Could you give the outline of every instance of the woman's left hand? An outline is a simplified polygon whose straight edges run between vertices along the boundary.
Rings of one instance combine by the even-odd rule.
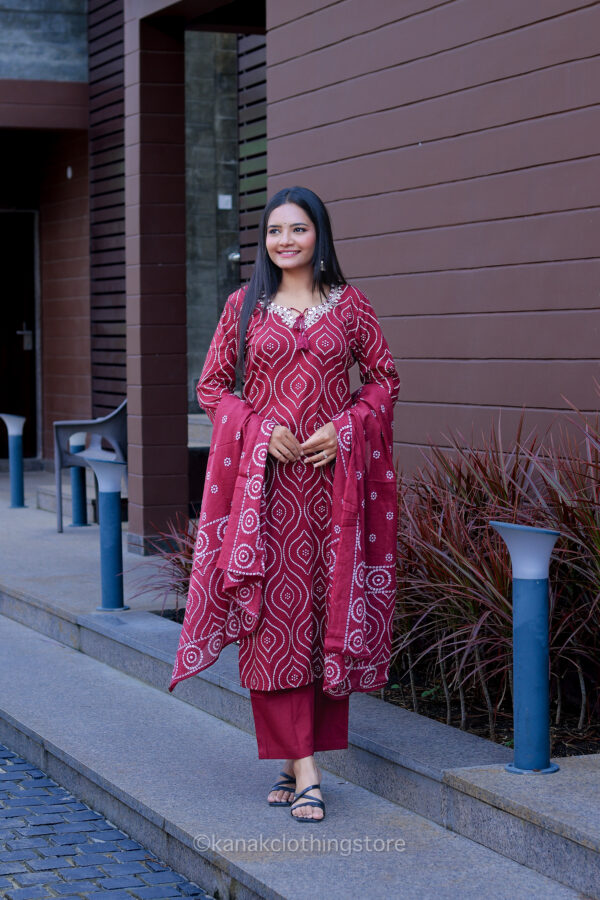
[[[338,444],[336,431],[332,422],[329,422],[316,430],[313,435],[300,445],[301,452],[305,457],[305,461],[311,463],[315,468],[320,467],[329,463],[336,458]]]

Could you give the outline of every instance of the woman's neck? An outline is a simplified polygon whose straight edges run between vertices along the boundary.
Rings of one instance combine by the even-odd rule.
[[[312,267],[304,267],[298,270],[282,270],[282,277],[279,288],[279,292],[290,296],[294,295],[299,296],[313,294],[313,272]]]
[[[282,279],[276,295],[277,301],[282,305],[299,310],[321,304],[328,291],[314,287],[312,267],[298,271],[282,271]]]

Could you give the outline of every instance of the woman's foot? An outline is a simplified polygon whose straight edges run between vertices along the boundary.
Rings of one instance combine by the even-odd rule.
[[[291,802],[293,799],[295,788],[294,784],[290,783],[289,789],[273,790],[268,794],[268,803],[279,802]],[[285,772],[292,780],[294,777],[294,770],[293,766],[294,760],[287,759],[281,769],[281,773]],[[279,780],[283,780],[283,775],[282,773]]]
[[[296,794],[300,793],[310,785],[321,784],[321,773],[312,755],[294,761],[293,769],[296,779]],[[307,799],[323,800],[321,792],[318,788],[313,788],[298,801],[297,805],[293,806],[291,812],[292,816],[319,820],[325,815],[323,809],[312,805],[302,805]]]

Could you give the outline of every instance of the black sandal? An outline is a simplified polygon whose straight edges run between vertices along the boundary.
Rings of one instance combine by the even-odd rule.
[[[273,785],[270,792],[281,790],[288,790],[293,793],[296,785],[296,780],[294,776],[282,771],[279,773],[284,776],[284,779]],[[285,801],[268,801],[270,806],[291,806],[293,800],[287,800]],[[288,785],[292,786],[291,789],[286,786]]]
[[[296,805],[291,806],[290,812],[293,818],[297,821],[302,823],[307,822],[321,822],[325,817],[325,806],[323,801],[316,798],[309,798],[300,803],[296,802],[311,789],[320,789],[320,784],[316,784],[309,786],[299,793],[295,794],[292,803]],[[299,807],[307,805],[323,809],[323,815],[321,818],[293,816],[293,810]]]

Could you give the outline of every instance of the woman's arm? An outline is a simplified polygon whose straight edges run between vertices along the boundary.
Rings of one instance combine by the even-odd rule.
[[[352,345],[352,350],[358,363],[361,380],[363,384],[372,383],[378,384],[387,390],[394,403],[397,399],[400,387],[400,379],[391,352],[376,315],[369,301],[362,292],[354,288],[354,304],[356,317]]]
[[[234,294],[228,298],[220,318],[208,351],[196,391],[199,405],[206,412],[210,419],[214,423],[216,409],[221,398],[226,393],[234,393],[236,381],[236,367],[238,347],[238,328],[239,312],[234,304],[234,299],[238,295]]]

